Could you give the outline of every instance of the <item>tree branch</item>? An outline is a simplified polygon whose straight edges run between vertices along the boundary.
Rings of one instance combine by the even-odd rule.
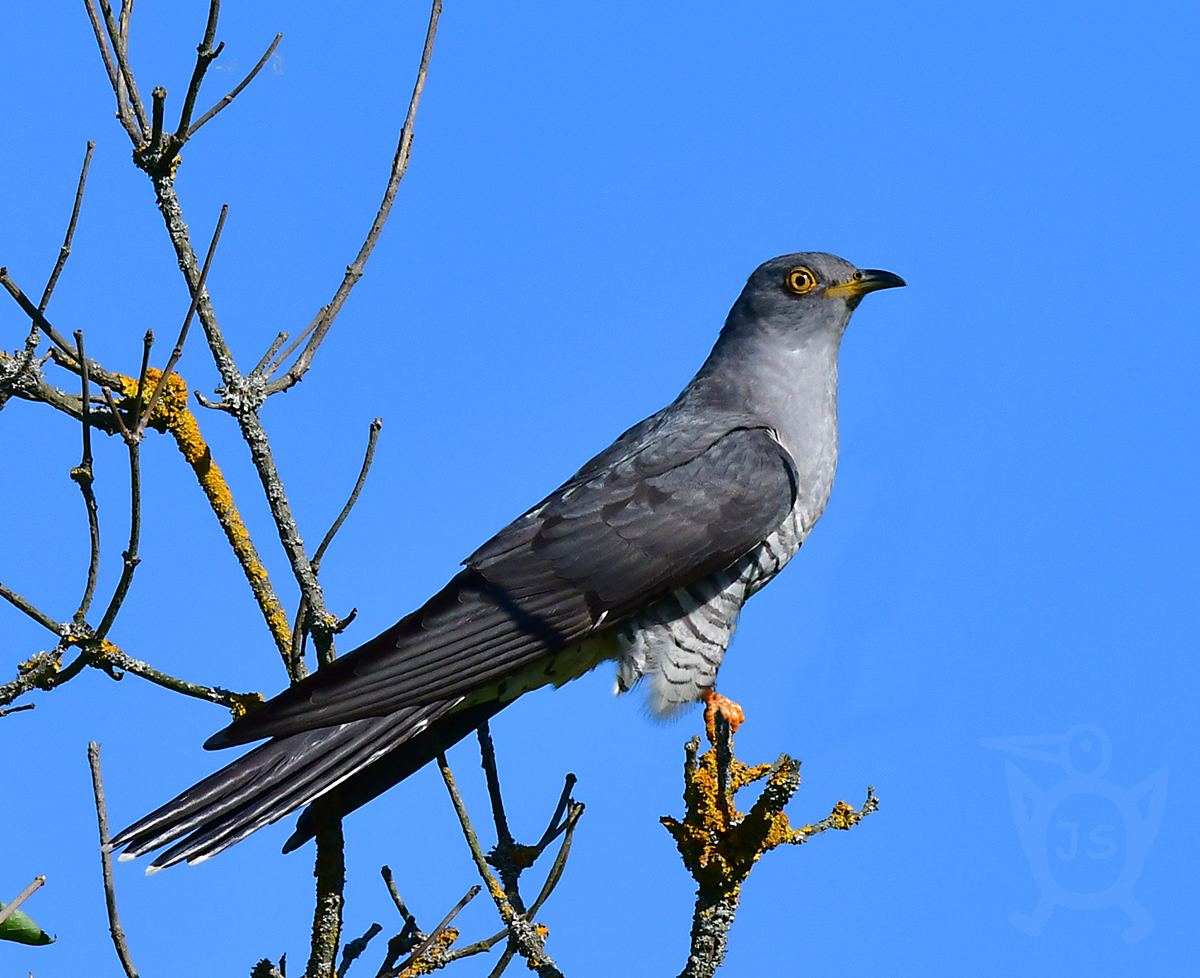
[[[265,65],[281,41],[284,34],[278,32],[274,39],[259,61],[246,77],[230,92],[226,95],[194,124],[189,127],[185,125],[186,120],[182,118],[179,128],[176,133],[176,139],[180,145],[195,134],[195,132],[231,103],[236,97],[254,78]],[[219,54],[219,48],[212,56]]]
[[[347,268],[342,282],[330,303],[322,309],[307,345],[290,369],[281,377],[267,384],[266,395],[288,389],[298,382],[309,368],[316,353],[354,286],[362,275],[367,261],[385,225],[410,159],[414,124],[425,82],[442,7],[441,0],[433,1],[425,42],[414,89],[393,161],[391,173],[383,199],[371,228],[354,262]]]
[[[119,919],[112,868],[110,839],[100,760],[100,745],[93,741],[88,744],[88,757],[92,778],[98,822],[102,871],[111,936],[119,959],[128,978],[137,978],[138,974],[132,960],[124,932]]]
[[[55,265],[38,306],[39,311],[44,313],[59,277],[71,252],[73,237],[80,212],[87,177],[96,143],[89,139],[79,179],[71,216],[62,247]]]

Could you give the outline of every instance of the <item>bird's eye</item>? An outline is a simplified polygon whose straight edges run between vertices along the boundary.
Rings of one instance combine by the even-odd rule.
[[[812,271],[804,267],[798,267],[791,270],[788,274],[785,281],[786,287],[799,296],[811,291],[816,285],[816,278]]]

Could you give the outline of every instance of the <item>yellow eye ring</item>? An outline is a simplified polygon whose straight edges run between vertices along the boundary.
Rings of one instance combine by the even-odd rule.
[[[816,278],[812,271],[804,267],[798,267],[791,270],[788,274],[785,281],[786,287],[795,294],[802,295],[812,291],[816,285]]]

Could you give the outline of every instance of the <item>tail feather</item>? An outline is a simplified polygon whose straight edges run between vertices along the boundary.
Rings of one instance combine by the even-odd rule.
[[[204,780],[118,834],[111,845],[125,850],[120,859],[127,860],[172,843],[178,843],[157,857],[146,870],[150,874],[186,859],[191,864],[210,858],[254,832],[322,796],[331,793],[336,807],[344,815],[413,772],[441,751],[455,743],[499,709],[499,703],[484,704],[454,713],[462,698],[400,710],[385,717],[369,718],[276,738],[260,746]],[[305,812],[300,825],[310,826],[302,837],[290,839],[287,852],[311,836],[311,820]]]

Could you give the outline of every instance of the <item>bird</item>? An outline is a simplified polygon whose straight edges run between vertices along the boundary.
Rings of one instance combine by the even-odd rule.
[[[150,874],[184,860],[197,864],[305,805],[284,853],[314,837],[314,800],[344,816],[407,777],[527,691],[576,679],[606,661],[615,662],[615,692],[644,687],[650,714],[670,718],[699,700],[712,709],[726,702],[714,692],[718,670],[745,601],[773,578],[798,551],[830,500],[838,456],[837,391],[839,348],[849,320],[865,294],[907,284],[892,272],[859,268],[831,254],[799,252],[767,260],[749,276],[704,364],[672,403],[629,429],[560,486],[477,549],[445,588],[383,633],[298,682],[209,738],[208,750],[267,741],[119,833],[110,842],[125,861],[169,845],[146,869]]]

